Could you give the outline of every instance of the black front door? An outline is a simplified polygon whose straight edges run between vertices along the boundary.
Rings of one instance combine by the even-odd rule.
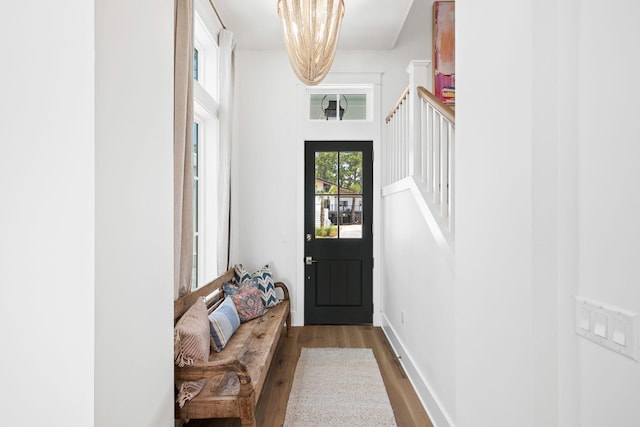
[[[305,324],[372,324],[373,308],[372,270],[373,266],[372,231],[372,193],[373,175],[372,142],[308,142],[305,148]]]

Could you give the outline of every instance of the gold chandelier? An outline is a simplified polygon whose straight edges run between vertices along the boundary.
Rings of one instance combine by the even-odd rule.
[[[316,85],[322,81],[330,69],[333,62],[342,20],[344,13],[344,0],[278,0],[278,12],[282,21],[285,43],[292,68],[299,79],[307,85]]]

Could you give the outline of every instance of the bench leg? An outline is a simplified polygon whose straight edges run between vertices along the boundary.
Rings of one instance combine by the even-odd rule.
[[[240,398],[240,418],[242,427],[256,427],[255,413],[255,409],[253,393],[252,392],[249,396]]]

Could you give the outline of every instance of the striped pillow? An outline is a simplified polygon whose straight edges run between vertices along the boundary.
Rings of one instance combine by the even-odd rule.
[[[209,315],[210,332],[214,344],[213,349],[218,352],[219,352],[225,347],[229,340],[238,328],[240,324],[240,320],[234,303],[231,298],[225,298],[222,304],[218,307]]]

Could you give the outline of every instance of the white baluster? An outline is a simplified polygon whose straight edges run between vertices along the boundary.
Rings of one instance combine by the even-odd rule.
[[[449,216],[448,227],[450,232],[453,233],[454,231],[454,223],[455,191],[455,184],[454,180],[455,174],[455,126],[449,122],[449,140],[448,144],[449,148],[449,184]]]
[[[433,154],[432,162],[433,168],[433,201],[437,206],[440,202],[440,130],[441,132],[440,123],[440,115],[434,108],[433,115],[433,138],[432,142]]]
[[[426,104],[426,128],[425,133],[426,141],[426,145],[425,149],[426,153],[426,185],[429,192],[433,192],[433,140],[434,136],[433,129],[433,121],[434,109],[430,104]]]
[[[448,206],[449,202],[448,198],[449,192],[449,179],[448,168],[449,164],[448,157],[448,136],[449,132],[448,121],[441,116],[439,122],[441,130],[439,145],[440,143],[440,156],[441,178],[440,180],[441,186],[440,196],[441,212],[440,212],[443,217],[448,217]]]

